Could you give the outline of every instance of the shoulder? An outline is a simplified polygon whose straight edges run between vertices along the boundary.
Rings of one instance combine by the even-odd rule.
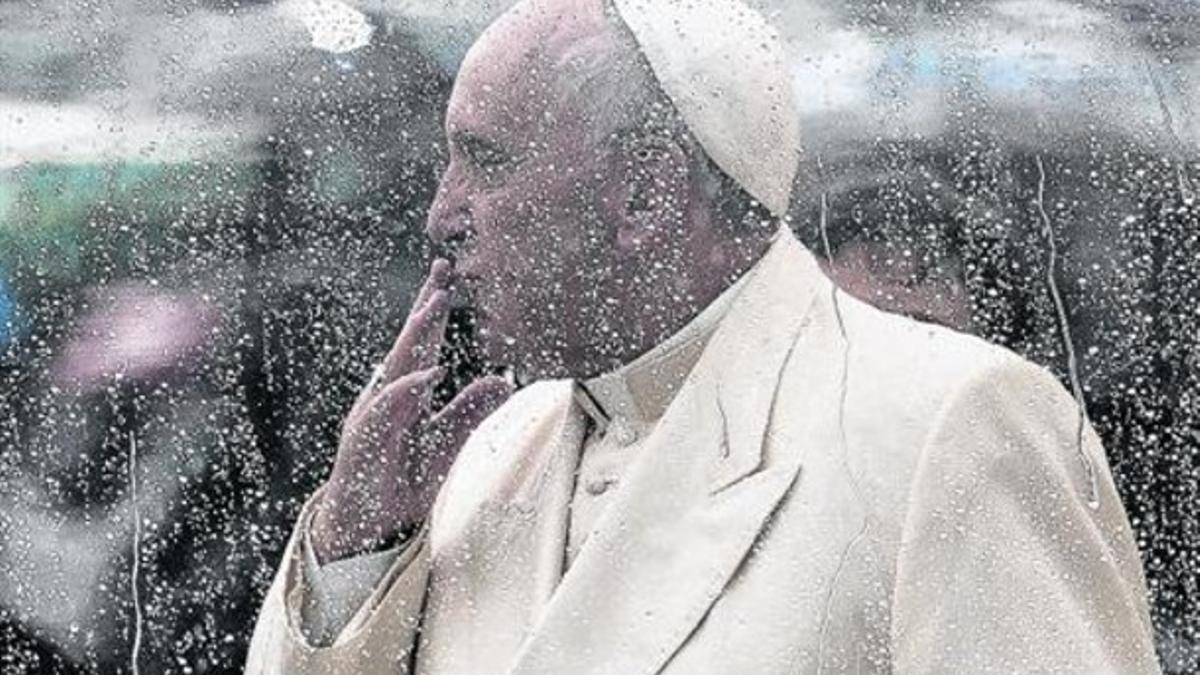
[[[470,445],[478,440],[489,439],[496,441],[510,440],[514,437],[526,434],[532,428],[536,428],[561,415],[571,396],[571,382],[566,380],[546,380],[534,383],[522,388],[515,393],[498,409],[480,424],[468,443]]]
[[[478,426],[465,443],[447,481],[455,479],[457,474],[467,474],[475,477],[493,475],[519,459],[525,448],[538,439],[554,432],[569,407],[572,386],[569,381],[555,380],[538,382],[521,389]]]
[[[986,461],[988,456],[1010,447],[997,439],[997,434],[1026,435],[1039,452],[1052,451],[1068,462],[1075,445],[1079,411],[1070,395],[1051,373],[1006,349],[973,336],[876,309],[840,291],[818,301],[812,325],[819,337],[785,375],[789,390],[799,392],[816,387],[823,390],[819,396],[804,398],[832,412],[820,424],[803,419],[808,413],[785,416],[790,424],[807,429],[828,429],[831,452],[843,447],[862,478],[893,506],[899,506],[919,466],[940,453],[957,454],[957,461]]]
[[[538,382],[521,389],[479,425],[466,441],[450,469],[435,506],[435,515],[440,524],[438,530],[442,531],[466,518],[484,501],[503,498],[511,493],[512,484],[527,472],[533,459],[531,448],[547,447],[570,409],[571,385],[569,381],[556,380]]]
[[[847,418],[884,428],[905,419],[912,432],[898,445],[883,444],[918,483],[937,475],[943,483],[953,474],[972,481],[990,475],[992,487],[1004,487],[1006,477],[1021,486],[1034,475],[1056,476],[1082,495],[1081,487],[1107,477],[1107,466],[1099,438],[1087,422],[1085,411],[1051,371],[1008,350],[973,336],[888,313],[851,299],[841,305],[852,353],[848,360],[849,399],[859,404]]]
[[[1044,395],[1066,393],[1049,372],[1007,349],[975,336],[878,309],[843,292],[837,292],[836,299],[826,298],[824,309],[838,327],[834,343],[825,349],[840,353],[845,363],[846,379],[854,399],[879,411],[918,416],[932,423],[949,399],[967,388],[999,388],[1009,391],[1039,392]]]

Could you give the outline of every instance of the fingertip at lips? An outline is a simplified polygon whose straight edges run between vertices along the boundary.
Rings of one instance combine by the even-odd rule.
[[[445,258],[438,258],[433,261],[430,271],[430,276],[438,287],[443,287],[448,284],[452,276],[453,268],[449,260]]]

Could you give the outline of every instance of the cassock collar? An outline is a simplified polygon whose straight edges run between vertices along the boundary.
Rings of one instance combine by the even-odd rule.
[[[575,382],[574,399],[592,422],[601,436],[615,423],[623,445],[633,442],[649,431],[661,416],[698,360],[704,348],[749,278],[756,273],[768,255],[764,255],[753,266],[686,325],[666,340],[620,368],[587,380]],[[769,248],[775,248],[780,238],[776,233]]]

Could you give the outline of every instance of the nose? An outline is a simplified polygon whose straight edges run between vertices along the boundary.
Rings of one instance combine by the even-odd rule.
[[[443,176],[428,215],[425,233],[441,254],[455,260],[474,238],[471,207],[462,182],[451,167]]]

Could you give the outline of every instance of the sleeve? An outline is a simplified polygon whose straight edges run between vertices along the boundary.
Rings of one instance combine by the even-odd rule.
[[[1080,409],[1063,388],[1045,371],[1013,357],[970,378],[943,406],[916,468],[897,559],[892,629],[892,651],[897,675],[937,673],[1076,673],[1089,675],[1158,673],[1139,554],[1097,436],[1087,423],[1080,427]]]
[[[342,623],[342,610],[329,610],[310,596],[321,592],[312,588],[312,580],[305,575],[305,538],[308,520],[319,491],[305,506],[285,550],[283,560],[265,599],[254,630],[244,672],[248,675],[391,675],[411,673],[429,574],[428,533],[424,527],[400,550],[393,552],[395,558],[376,582],[362,589],[366,597],[352,604],[354,608],[340,630],[331,627],[332,641],[312,640],[307,635],[317,633],[305,625],[304,612],[329,612],[326,625]]]
[[[331,645],[335,640],[339,631],[348,624],[357,609],[363,606],[375,587],[397,559],[407,548],[408,542],[390,549],[322,564],[317,560],[311,542],[311,508],[307,518],[299,520],[302,576],[307,588],[301,609],[301,631],[311,644],[323,647]]]

